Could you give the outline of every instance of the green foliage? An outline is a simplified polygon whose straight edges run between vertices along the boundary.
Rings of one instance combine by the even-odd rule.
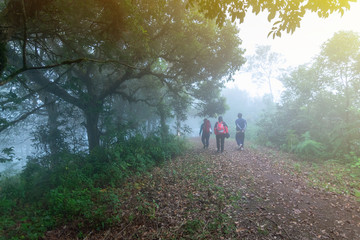
[[[328,2],[329,1],[320,2],[312,2],[310,3],[304,0],[300,0],[295,2],[291,2],[291,4],[281,4],[278,2],[269,0],[259,1],[249,1],[245,3],[242,1],[233,0],[225,1],[212,1],[190,0],[188,5],[198,4],[200,11],[204,12],[208,18],[215,18],[217,23],[220,25],[230,16],[232,21],[239,20],[240,23],[244,22],[246,15],[251,12],[257,15],[261,12],[267,12],[268,16],[267,18],[269,22],[273,21],[273,25],[270,32],[269,31],[268,36],[272,35],[274,37],[281,37],[282,32],[290,33],[294,33],[296,28],[300,27],[300,23],[306,13],[311,12],[315,12],[319,17],[324,18],[329,17],[330,14],[337,13],[343,15],[345,11],[350,9],[350,2],[354,2],[351,0]]]
[[[322,156],[325,148],[324,147],[322,144],[314,140],[312,140],[309,132],[307,132],[302,136],[303,140],[299,142],[296,146],[294,150],[297,154],[305,158],[314,157],[318,157]]]
[[[13,207],[16,207],[16,201],[12,201],[15,199],[23,199],[24,197],[23,193],[24,191],[24,185],[19,176],[12,176],[8,177],[2,177],[0,180],[0,194],[1,192],[0,198],[2,203],[0,208],[2,213],[6,214],[10,212]]]
[[[116,210],[119,203],[112,196],[112,191],[108,190],[104,191],[97,188],[76,189],[72,190],[61,186],[53,190],[51,190],[47,198],[48,200],[48,209],[49,213],[53,218],[58,220],[56,224],[65,223],[69,221],[79,221],[80,227],[83,225],[92,226],[96,228],[107,226],[116,221],[113,216],[109,216],[106,211],[110,208]]]
[[[79,229],[86,226],[101,228],[115,223],[118,218],[118,214],[108,215],[110,208],[114,214],[121,204],[117,195],[112,189],[116,187],[120,188],[128,176],[139,174],[155,166],[160,164],[174,156],[181,154],[186,147],[184,140],[173,136],[167,136],[165,142],[154,134],[145,138],[138,134],[127,139],[122,137],[120,141],[111,145],[106,149],[95,148],[90,154],[79,153],[72,154],[65,152],[29,159],[27,164],[22,173],[14,176],[1,178],[0,187],[0,209],[2,214],[0,218],[0,235],[9,238],[39,239],[45,231],[58,225],[71,221],[76,221]]]
[[[52,130],[49,129],[48,125],[39,125],[33,133],[32,133],[34,137],[33,141],[36,148],[41,152],[46,155],[49,154],[59,153],[60,152],[65,151],[69,148],[68,147],[64,140],[66,138],[65,133],[65,131],[63,131],[59,130],[60,123],[55,123],[57,124],[57,128]]]
[[[359,200],[357,201],[360,201],[360,191],[359,190],[355,190],[354,193],[355,197]]]
[[[340,31],[322,45],[322,50],[314,63],[310,66],[300,66],[281,79],[286,89],[283,94],[281,104],[276,107],[275,113],[270,112],[258,122],[259,130],[259,144],[277,147],[289,152],[294,152],[308,159],[340,159],[345,163],[349,162],[347,156],[351,154],[358,158],[360,154],[359,142],[360,136],[359,128],[360,126],[358,105],[359,99],[359,81],[360,73],[358,69],[360,50],[360,37],[357,33]]]
[[[195,219],[194,220],[190,220],[185,223],[182,227],[184,228],[184,234],[189,235],[194,235],[203,228],[204,224],[205,223],[201,220]]]
[[[358,158],[356,158],[352,166],[352,167],[357,168],[359,168],[360,170],[360,157]]]
[[[312,162],[303,161],[299,162],[293,162],[293,168],[295,172],[306,172],[306,174],[309,178],[309,184],[323,189],[327,191],[338,193],[340,194],[353,195],[357,198],[357,193],[360,188],[360,169],[353,166],[351,162],[344,164],[344,160],[335,160],[321,161],[316,163]]]
[[[278,116],[274,114],[272,110],[271,109],[267,111],[269,112],[264,113],[257,122],[258,129],[256,138],[256,142],[261,145],[272,147],[281,146],[282,142],[283,143],[286,136],[285,128],[284,127],[280,127],[278,123],[279,121]]]
[[[1,152],[3,155],[2,157],[0,154],[0,163],[9,162],[9,161],[13,161],[15,156],[14,152],[14,148],[12,147],[7,147],[9,148],[5,148],[1,150]]]
[[[299,143],[299,141],[300,141],[298,136],[294,130],[288,130],[286,136],[286,143],[282,145],[282,150],[286,151],[291,152],[295,151],[295,149]]]
[[[202,111],[199,112],[198,116],[204,116],[215,117],[225,112],[228,108],[225,102],[225,98],[223,97],[219,97],[219,98],[208,101],[201,105]]]

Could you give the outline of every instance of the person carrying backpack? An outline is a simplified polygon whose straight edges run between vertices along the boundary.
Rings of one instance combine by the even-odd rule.
[[[204,150],[205,148],[207,149],[209,145],[209,138],[212,130],[211,129],[211,124],[209,120],[205,118],[204,121],[201,126],[200,129],[199,135],[201,135],[201,140],[203,144],[204,148],[203,146]]]
[[[240,113],[238,113],[238,118],[235,122],[236,128],[236,139],[239,150],[243,150],[244,146],[245,132],[247,126],[247,122],[246,120],[242,118],[242,114]]]
[[[218,123],[217,121],[214,127],[214,132],[216,136],[217,150],[217,152],[222,152],[224,151],[224,147],[225,137],[227,137],[229,134],[228,127],[226,123],[223,120],[222,116],[219,116],[218,119]]]

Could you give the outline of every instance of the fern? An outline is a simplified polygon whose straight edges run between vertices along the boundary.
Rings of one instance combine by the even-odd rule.
[[[296,148],[300,141],[298,136],[295,131],[296,130],[288,130],[286,135],[286,139],[285,150],[287,151],[294,152]]]
[[[302,136],[303,140],[296,145],[295,149],[295,153],[307,158],[321,157],[324,153],[325,148],[323,144],[314,140],[312,140],[309,132],[305,132]]]

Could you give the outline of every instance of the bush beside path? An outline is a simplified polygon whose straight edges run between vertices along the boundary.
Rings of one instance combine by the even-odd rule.
[[[207,149],[203,149],[199,138],[189,140],[193,148],[184,155],[172,160],[144,175],[130,178],[122,189],[110,189],[119,199],[116,212],[109,213],[116,221],[108,228],[101,230],[81,228],[74,223],[49,232],[45,235],[46,239],[206,239],[318,239],[360,239],[360,204],[354,197],[341,194],[331,193],[309,186],[308,173],[296,171],[288,162],[287,155],[268,150],[247,148],[243,151],[237,150],[234,140],[227,140],[224,153],[218,154],[213,145]]]

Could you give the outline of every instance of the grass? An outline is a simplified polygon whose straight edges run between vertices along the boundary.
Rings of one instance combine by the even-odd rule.
[[[303,171],[307,170],[309,177],[309,181],[311,185],[328,191],[337,193],[342,194],[355,196],[360,202],[360,197],[356,194],[360,189],[360,172],[358,168],[354,168],[347,164],[342,164],[339,162],[335,162],[331,161],[317,164],[313,164],[310,166],[303,166]]]
[[[360,169],[352,166],[351,164],[345,164],[340,161],[320,161],[316,162],[299,160],[288,159],[286,164],[293,174],[302,174],[304,178],[308,181],[309,186],[316,187],[326,191],[333,192],[338,194],[354,196],[360,202],[359,190],[360,192]]]
[[[252,144],[251,146],[254,151],[265,153],[273,159],[276,164],[293,175],[301,175],[304,180],[305,178],[310,186],[319,188],[323,190],[336,193],[355,197],[360,202],[360,167],[352,162],[345,160],[330,160],[326,161],[314,159],[312,160],[306,160],[298,158],[295,155],[286,153],[272,149],[262,147]]]

